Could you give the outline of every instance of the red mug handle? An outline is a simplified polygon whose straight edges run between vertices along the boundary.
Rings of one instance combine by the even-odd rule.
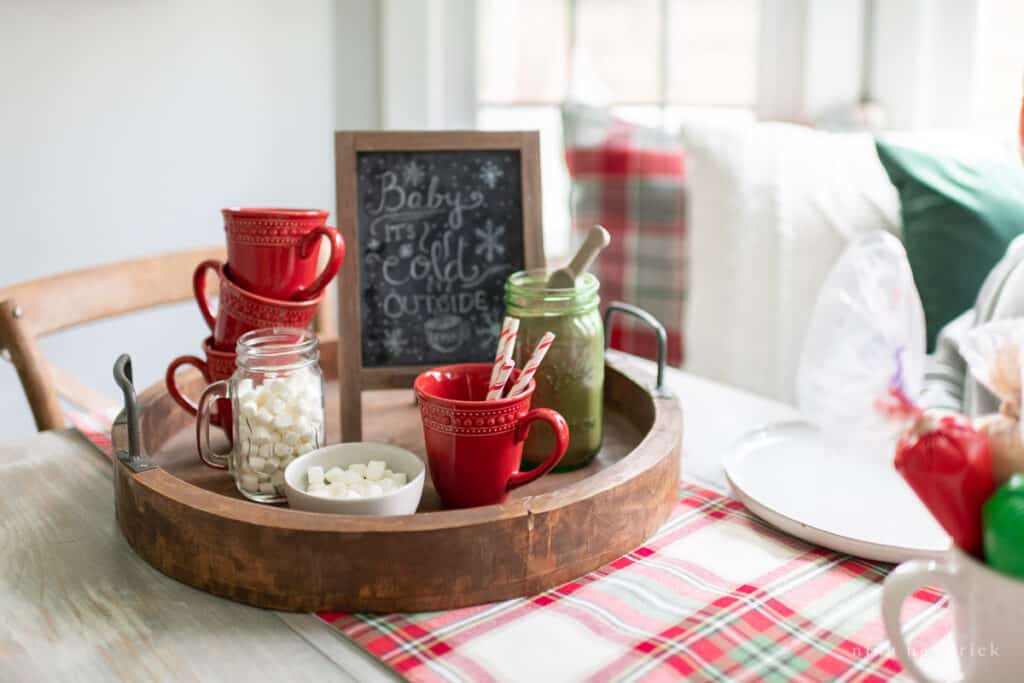
[[[319,226],[302,238],[299,247],[299,256],[305,258],[309,255],[310,251],[322,237],[327,237],[330,243],[331,252],[326,266],[309,287],[295,294],[292,300],[307,300],[315,298],[329,285],[339,270],[345,254],[345,246],[343,238],[336,228],[328,226]]]
[[[201,262],[196,268],[193,275],[193,292],[201,313],[212,332],[216,322],[216,317],[211,311],[209,296],[206,287],[206,280],[208,271],[213,270],[218,272],[222,265],[221,261],[214,259],[210,259]]]
[[[180,366],[190,365],[198,369],[208,384],[210,383],[210,375],[207,363],[203,360],[195,356],[181,356],[172,361],[165,374],[165,381],[168,392],[175,401],[192,416],[196,416],[198,407],[181,393],[176,383],[176,372]]]
[[[518,471],[512,474],[505,490],[510,490],[526,484],[542,476],[556,466],[563,456],[569,444],[569,427],[563,417],[556,411],[545,408],[538,408],[530,411],[519,420],[516,429],[516,440],[520,441],[526,438],[530,424],[538,419],[548,423],[554,431],[556,442],[555,448],[545,461],[535,468],[525,472]]]

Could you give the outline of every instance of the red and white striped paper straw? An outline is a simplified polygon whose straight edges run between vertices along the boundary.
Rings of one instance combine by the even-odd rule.
[[[555,339],[555,334],[549,331],[542,336],[526,364],[522,370],[518,380],[508,392],[508,397],[511,398],[525,391],[536,372],[545,355]]]
[[[497,378],[490,384],[486,397],[486,401],[501,400],[504,388],[515,365],[514,361],[508,360],[499,369]]]
[[[518,318],[505,316],[502,331],[499,337],[494,363],[490,377],[489,384],[493,384],[497,381],[499,374],[506,363],[511,360],[513,355],[519,326],[520,322]]]

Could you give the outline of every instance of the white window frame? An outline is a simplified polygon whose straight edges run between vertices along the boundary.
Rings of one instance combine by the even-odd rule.
[[[887,127],[898,129],[961,128],[969,126],[972,120],[978,69],[979,0],[867,0],[873,3],[875,34],[871,47],[871,62],[869,68],[869,92],[884,109]]]
[[[977,69],[976,31],[964,31],[964,25],[978,27],[979,0],[762,0],[756,114],[763,119],[804,121],[823,112],[870,99],[883,107],[889,128],[963,127],[970,123]],[[337,119],[341,128],[474,128],[478,103],[476,76],[476,2],[472,0],[338,0],[338,78]],[[942,71],[938,81],[924,77],[925,70]]]

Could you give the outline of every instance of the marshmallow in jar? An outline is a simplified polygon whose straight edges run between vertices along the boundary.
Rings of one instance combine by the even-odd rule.
[[[295,458],[322,446],[324,442],[323,379],[318,363],[319,350],[316,336],[311,331],[289,328],[274,328],[252,331],[239,338],[237,349],[237,370],[229,380],[211,384],[206,390],[200,403],[198,434],[200,455],[209,465],[222,467],[228,464],[239,490],[247,499],[259,502],[274,503],[285,501],[283,469]],[[209,446],[209,407],[219,398],[231,398],[234,448],[230,453],[216,454]]]

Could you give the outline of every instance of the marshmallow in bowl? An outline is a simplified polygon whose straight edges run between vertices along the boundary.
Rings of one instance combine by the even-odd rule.
[[[269,378],[259,383],[250,378],[241,379],[236,388],[236,399],[239,410],[235,462],[240,472],[238,480],[244,490],[254,493],[284,495],[283,470],[293,459],[322,446],[324,421],[321,382],[319,376],[308,370],[299,370],[285,378]]]
[[[367,463],[357,463],[350,465],[345,469],[335,466],[326,471],[320,466],[309,467],[306,474],[307,480],[306,493],[320,497],[342,499],[356,499],[377,497],[398,489],[407,484],[407,475],[401,472],[395,473],[388,469],[385,461],[372,460]]]

